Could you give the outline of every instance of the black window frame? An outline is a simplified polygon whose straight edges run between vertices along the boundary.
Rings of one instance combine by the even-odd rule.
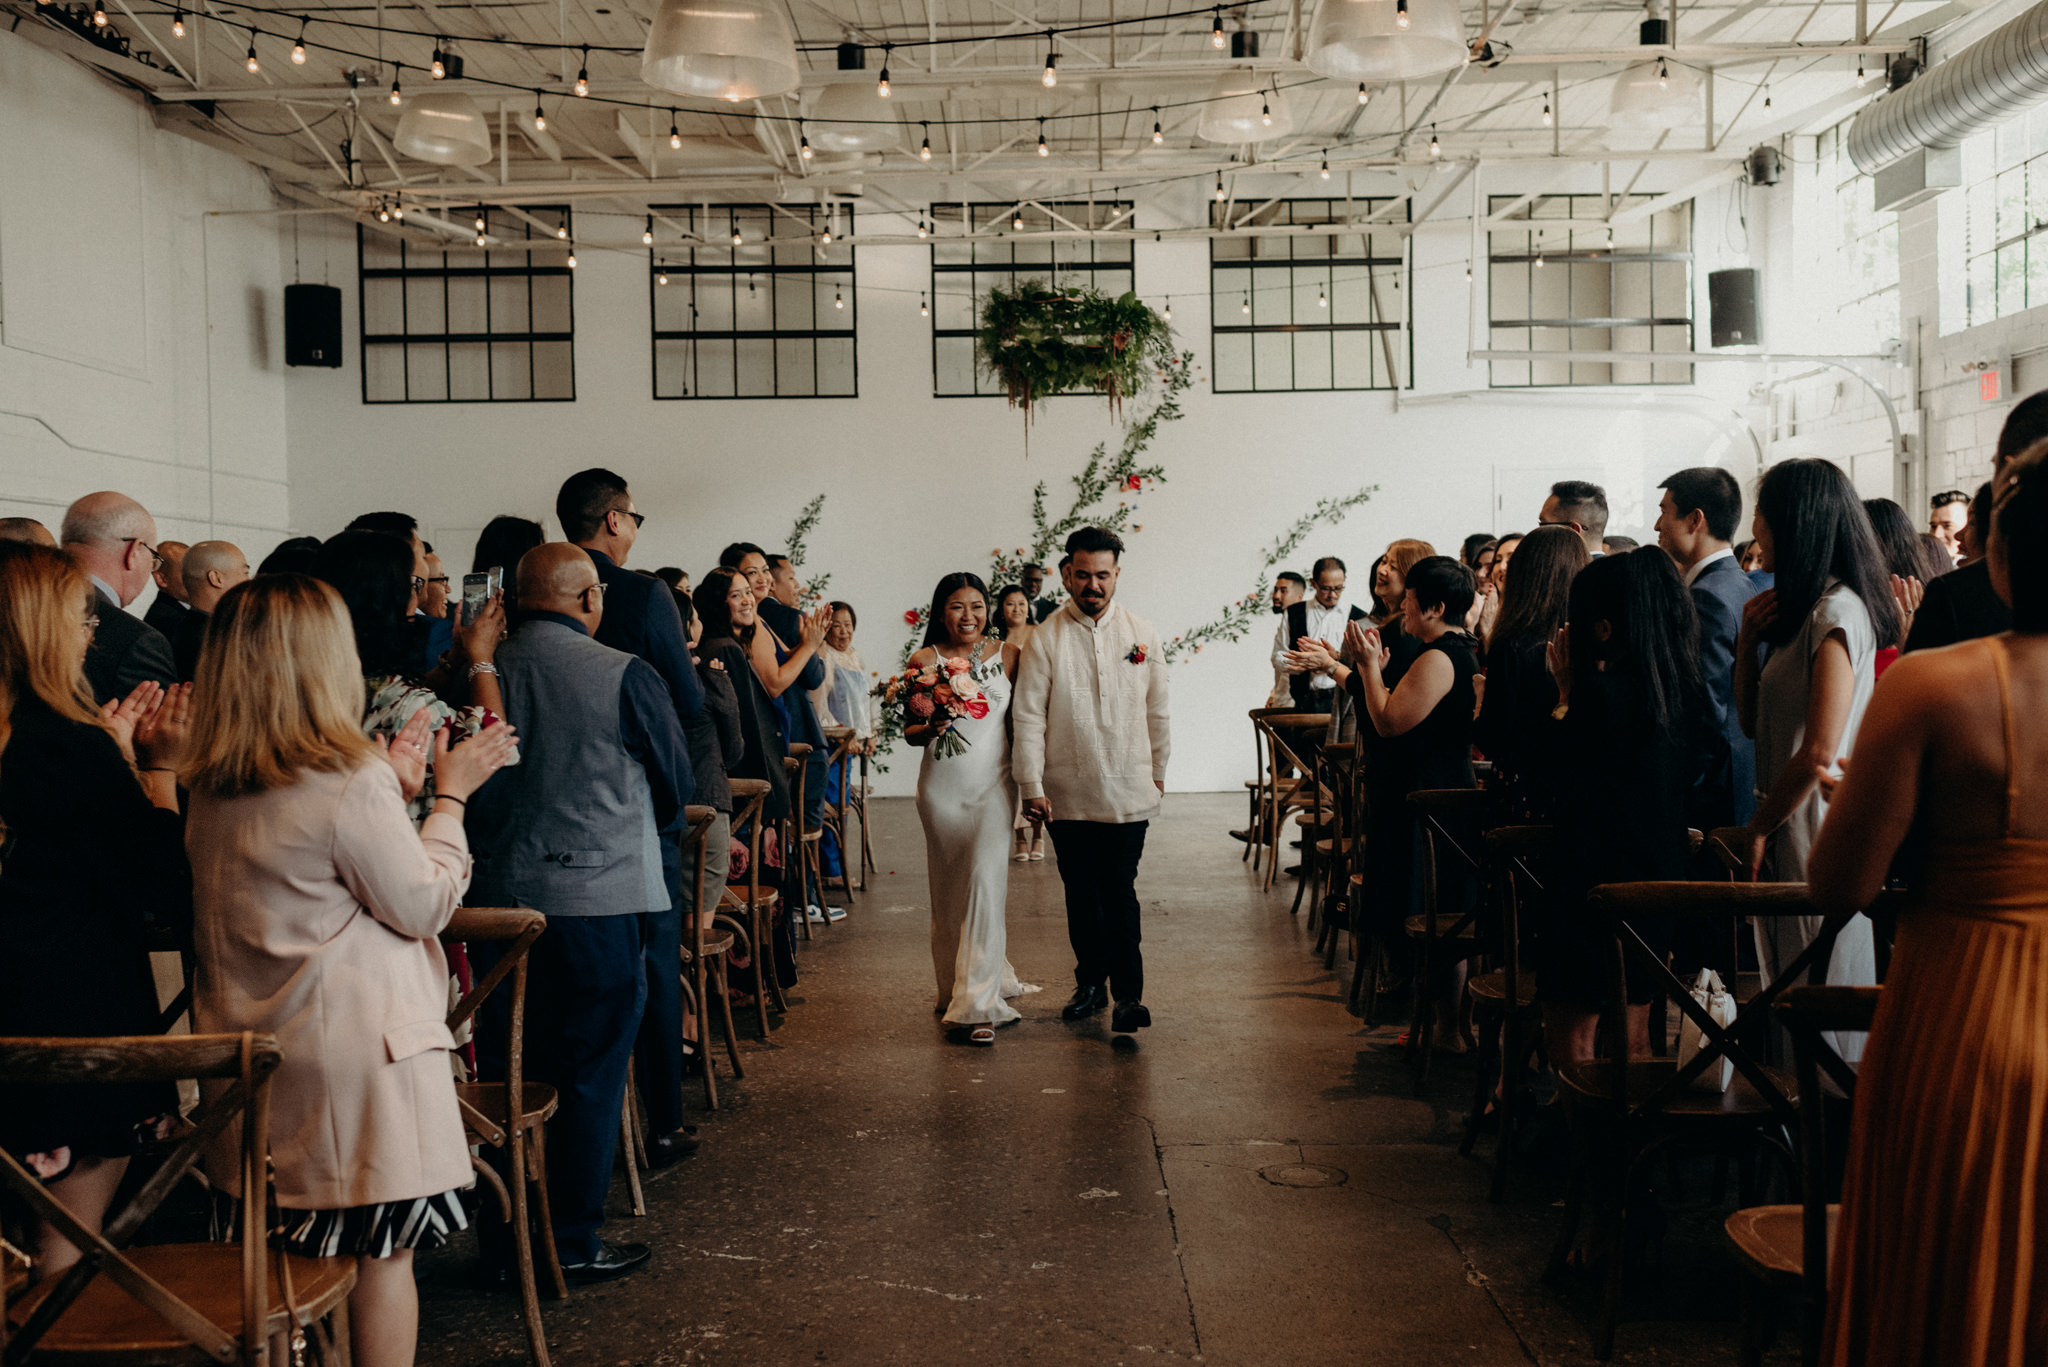
[[[1242,260],[1217,260],[1216,238],[1210,238],[1211,381],[1214,394],[1388,392],[1412,387],[1414,338],[1409,311],[1412,294],[1412,264],[1406,251],[1395,257],[1371,255],[1371,234],[1411,222],[1411,201],[1399,199],[1400,217],[1373,218],[1397,202],[1396,197],[1332,196],[1292,197],[1261,205],[1243,220],[1261,226],[1312,226],[1341,222],[1365,237],[1366,254],[1340,257],[1334,250],[1344,233],[1286,235],[1290,255],[1264,260],[1257,258],[1258,245],[1275,237],[1249,237],[1253,254]],[[1260,385],[1256,343],[1251,347],[1249,387],[1223,387],[1216,345],[1219,336],[1324,333],[1330,340],[1332,381],[1336,373],[1335,339],[1340,332],[1403,333],[1405,355],[1399,358],[1406,375],[1397,373],[1390,384],[1300,386],[1294,347],[1288,352],[1288,385]],[[1397,267],[1393,286],[1402,295],[1397,319],[1338,323],[1332,317],[1305,322],[1294,319],[1296,271],[1318,267],[1363,266],[1370,276],[1375,267]],[[1223,323],[1225,298],[1245,293],[1237,289],[1218,292],[1218,271],[1249,271],[1254,279],[1249,294],[1263,293],[1257,275],[1287,273],[1288,323]],[[1305,240],[1325,242],[1328,254],[1321,258],[1295,256],[1293,246]],[[1243,206],[1219,201],[1210,206],[1210,226],[1223,228],[1225,217]],[[1385,355],[1377,350],[1368,369],[1377,370]],[[1343,218],[1331,217],[1343,205]]]
[[[1596,193],[1543,195],[1522,205],[1508,223],[1530,222],[1548,234],[1568,233],[1564,251],[1539,246],[1534,227],[1513,244],[1514,230],[1488,223],[1488,348],[1534,351],[1533,338],[1538,329],[1570,332],[1597,329],[1609,332],[1608,345],[1588,350],[1634,352],[1633,348],[1614,345],[1614,332],[1626,328],[1648,328],[1653,347],[1640,351],[1649,379],[1613,379],[1614,367],[1636,362],[1597,361],[1571,362],[1572,349],[1556,351],[1557,361],[1489,361],[1489,387],[1503,389],[1691,386],[1696,381],[1694,362],[1658,360],[1657,330],[1684,326],[1684,352],[1696,350],[1695,287],[1695,204],[1691,200],[1656,211],[1646,221],[1652,245],[1646,250],[1614,248],[1606,221],[1612,214],[1655,199],[1646,193],[1618,200]],[[1597,266],[1609,270],[1608,299],[1613,300],[1612,265],[1638,262],[1648,264],[1650,316],[1638,317],[1535,318],[1535,271],[1560,264],[1569,272]],[[1684,316],[1657,314],[1656,263],[1678,261],[1685,263]],[[1526,317],[1504,319],[1498,315],[1500,266],[1527,266]],[[1684,214],[1685,251],[1657,251],[1655,221],[1662,214]],[[1537,365],[1564,363],[1566,379],[1555,383],[1536,380]],[[1497,335],[1502,328],[1529,333],[1528,346],[1500,347]],[[1530,379],[1524,382],[1500,379],[1499,368],[1504,365],[1527,366]],[[1514,204],[1521,196],[1501,195],[1489,197],[1488,217]],[[1566,217],[1536,216],[1537,207],[1562,201],[1568,206]],[[1606,370],[1607,378],[1577,380],[1575,372],[1588,366]],[[1664,367],[1683,370],[1683,378],[1656,378]],[[1569,311],[1577,292],[1568,282],[1565,295]],[[1504,238],[1520,250],[1501,250]],[[1582,217],[1576,211],[1582,206],[1595,211]]]
[[[853,236],[853,206],[755,203],[649,205],[656,242],[647,248],[650,338],[650,394],[657,401],[713,401],[783,399],[853,399],[859,396],[859,352],[857,336],[857,250],[844,241],[845,265],[818,261],[823,244],[813,241],[828,227],[844,226],[844,238]],[[847,324],[844,328],[660,329],[658,292],[683,287],[692,291],[691,319],[697,318],[696,292],[704,280],[729,281],[736,320],[741,278],[767,280],[769,319],[779,316],[778,294],[784,277],[802,277],[809,285],[814,311],[819,276],[841,277]],[[693,346],[689,385],[683,393],[662,393],[661,342],[729,342],[733,344],[734,393],[706,394],[695,391],[700,373]],[[847,340],[852,354],[852,388],[849,392],[818,393],[818,341]],[[774,383],[770,393],[739,393],[739,342],[770,341]],[[812,393],[782,393],[781,341],[811,342]],[[768,223],[770,231],[735,248],[729,241],[735,225]],[[748,247],[771,247],[770,261],[746,265],[732,257]],[[782,249],[801,245],[811,256],[802,264],[780,260]],[[776,226],[796,229],[798,219],[812,231],[775,236]],[[681,231],[681,241],[664,244],[663,237]],[[699,252],[725,260],[699,261]],[[830,250],[839,250],[844,239],[831,243]]]
[[[452,242],[438,245],[418,242],[409,234],[398,235],[399,267],[375,267],[365,264],[365,248],[371,228],[358,223],[358,313],[362,403],[367,404],[502,403],[576,402],[574,271],[563,257],[559,265],[536,264],[531,246],[525,249],[523,265],[497,264],[496,257],[522,250],[517,247],[466,248]],[[493,332],[489,326],[492,295],[491,280],[522,276],[527,282],[527,318],[533,314],[532,281],[538,277],[567,277],[569,326],[566,331]],[[455,279],[482,278],[486,328],[483,333],[415,333],[410,332],[411,281],[436,278],[443,282],[442,314],[444,326],[449,315],[448,282]],[[496,373],[487,353],[485,368],[487,392],[483,397],[453,396],[453,346],[475,344],[496,346],[527,344],[528,393],[522,397],[495,395]],[[574,237],[573,210],[570,205],[481,206],[460,216],[483,215],[487,234],[501,242],[545,243],[555,248]],[[533,393],[534,347],[543,344],[567,344],[569,391],[565,396]],[[443,346],[444,398],[413,398],[410,348],[439,342]],[[401,333],[373,333],[368,330],[370,280],[398,279]],[[399,347],[405,394],[402,398],[373,398],[370,393],[371,348]],[[450,255],[467,250],[483,256],[480,266],[450,265]],[[438,266],[413,266],[409,261],[415,249],[439,257]],[[554,233],[543,233],[537,219],[558,214]]]
[[[945,399],[1002,397],[1006,392],[978,362],[973,368],[975,388],[972,392],[940,388],[940,352],[942,340],[976,337],[979,328],[942,328],[938,324],[941,277],[968,276],[971,300],[980,301],[989,282],[978,279],[982,276],[1006,277],[1005,288],[1014,289],[1020,280],[1043,279],[1051,285],[1063,277],[1082,277],[1092,286],[1101,275],[1122,274],[1129,280],[1116,294],[1137,290],[1135,243],[1130,239],[1062,239],[1049,242],[1055,259],[1062,245],[1086,244],[1088,261],[1017,262],[1014,255],[1019,242],[1045,241],[1044,232],[1068,228],[1080,212],[1089,228],[1135,228],[1135,201],[1127,200],[1047,200],[1013,201],[941,201],[930,206],[934,232],[930,263],[933,316],[931,332],[932,397]],[[957,245],[963,237],[970,241],[972,260],[960,263],[941,263],[938,256],[943,245]],[[1106,241],[1122,246],[1129,254],[1121,261],[1098,261],[1097,250]],[[982,235],[974,225],[996,226],[1021,215],[1026,227]],[[963,224],[965,233],[940,235],[940,224]],[[1004,251],[1008,260],[981,259],[984,251]]]

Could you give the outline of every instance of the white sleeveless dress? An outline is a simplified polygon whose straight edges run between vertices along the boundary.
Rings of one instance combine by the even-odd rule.
[[[1020,982],[1006,957],[1006,906],[1012,824],[1017,801],[1005,722],[1013,694],[997,646],[993,659],[975,661],[971,673],[990,703],[986,718],[957,720],[953,726],[969,746],[964,753],[942,758],[928,747],[922,759],[916,803],[926,836],[932,912],[931,943],[939,1004],[946,1025],[1001,1025],[1021,1017],[1004,999],[1040,989]]]

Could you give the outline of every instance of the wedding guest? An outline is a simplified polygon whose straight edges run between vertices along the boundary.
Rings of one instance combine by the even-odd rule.
[[[1486,548],[1495,544],[1497,539],[1492,532],[1477,532],[1467,536],[1462,543],[1459,555],[1459,561],[1472,571],[1476,580],[1481,577],[1480,553]]]
[[[1693,824],[1702,831],[1746,823],[1755,809],[1756,761],[1754,744],[1743,727],[1735,698],[1735,649],[1744,607],[1758,589],[1741,571],[1730,542],[1738,524],[1743,499],[1735,476],[1717,467],[1692,467],[1666,478],[1655,527],[1659,545],[1677,565],[1691,598],[1699,630],[1697,656],[1716,721],[1725,740],[1725,761],[1704,778],[1692,806]]]
[[[1271,612],[1283,618],[1292,606],[1305,600],[1308,595],[1306,578],[1297,572],[1284,570],[1276,577],[1270,598]],[[1292,677],[1284,663],[1275,660],[1273,684],[1264,706],[1269,708],[1293,706]],[[1375,584],[1379,563],[1377,559],[1366,580],[1369,586]]]
[[[1574,480],[1555,483],[1540,510],[1537,522],[1541,525],[1567,525],[1580,533],[1590,554],[1596,557],[1604,553],[1603,540],[1609,512],[1605,491],[1600,485]]]
[[[312,567],[322,543],[318,538],[307,536],[290,538],[278,544],[259,564],[256,571],[257,576],[279,573],[312,573]]]
[[[1753,538],[1737,542],[1733,548],[1733,553],[1740,569],[1745,575],[1751,575],[1763,571],[1762,550]]]
[[[746,747],[734,685],[723,660],[705,660],[699,652],[704,624],[691,599],[677,591],[675,595],[704,699],[704,707],[682,724],[695,784],[693,804],[711,807],[715,814],[704,845],[704,903],[696,904],[695,842],[684,842],[678,901],[686,930],[692,915],[709,935],[729,873],[734,802],[728,774],[742,763]],[[699,1075],[709,1053],[706,1038],[698,1029],[698,1017],[685,1000],[682,1012],[682,1039],[697,1046],[693,1055],[686,1049],[683,1068],[686,1075]],[[672,1140],[668,1150],[679,1153],[686,1146]]]
[[[13,541],[57,548],[58,542],[46,526],[36,519],[25,517],[0,517],[0,541]]]
[[[1900,654],[1927,586],[1950,569],[1945,556],[1930,555],[1926,546],[1933,540],[1916,531],[1907,512],[1892,499],[1865,499],[1863,506],[1879,546],[1900,620],[1897,639],[1882,643],[1876,657],[1875,672],[1881,678]]]
[[[274,574],[232,588],[217,605],[195,685],[204,700],[181,772],[193,795],[188,834],[196,912],[194,1029],[201,1032],[259,1031],[276,1035],[284,1058],[270,1088],[270,1127],[278,1211],[272,1246],[307,1257],[354,1257],[358,1265],[348,1313],[354,1360],[368,1367],[408,1367],[414,1361],[418,1311],[412,1256],[467,1225],[459,1191],[474,1183],[449,1060],[448,966],[437,939],[470,882],[462,803],[511,753],[512,728],[500,725],[450,751],[444,734],[434,740],[439,797],[419,830],[407,819],[406,800],[423,783],[428,730],[421,717],[382,748],[359,727],[360,679],[347,611],[334,590],[307,576]],[[262,1199],[239,1190],[238,1153],[230,1133],[209,1154],[209,1176],[229,1198]]]
[[[1036,627],[1030,595],[1019,585],[1009,585],[996,590],[996,618],[990,634],[1022,650]]]
[[[498,515],[485,525],[478,538],[472,560],[471,573],[483,573],[495,568],[501,571],[508,625],[516,621],[516,565],[526,552],[544,543],[545,535],[540,522],[511,515]]]
[[[1988,565],[1968,565],[1931,583],[1917,612],[1905,648],[1907,652],[1938,647],[2011,629],[2010,609],[1990,585]],[[2048,437],[2048,391],[2039,391],[2018,402],[2007,416],[1993,451],[1994,478],[2009,460],[2036,442]],[[1971,508],[1971,515],[1981,521],[1989,516],[1988,485]]]
[[[1952,489],[1935,494],[1930,501],[1929,533],[1939,541],[1951,559],[1952,565],[1960,559],[1962,534],[1968,519],[1971,501],[1970,496],[1962,490]]]
[[[421,596],[420,614],[430,619],[445,620],[450,616],[450,577],[442,561],[430,543],[423,543],[427,565],[425,586]]]
[[[1296,711],[1330,713],[1338,688],[1329,673],[1305,667],[1297,662],[1297,653],[1305,640],[1315,640],[1334,650],[1341,648],[1347,624],[1367,618],[1365,611],[1345,601],[1347,574],[1342,559],[1329,555],[1316,560],[1311,571],[1312,598],[1288,607],[1277,630],[1272,658],[1275,667],[1288,669],[1290,694]]]
[[[155,549],[156,524],[146,509],[133,499],[116,492],[104,491],[82,497],[68,507],[60,531],[60,543],[90,578],[99,600],[96,615],[100,624],[91,638],[85,664],[87,678],[99,704],[129,696],[143,681],[163,685],[176,681],[176,668],[169,641],[157,630],[124,610],[148,584],[161,558]]]
[[[1020,581],[1032,603],[1034,623],[1042,622],[1061,606],[1057,599],[1042,592],[1047,574],[1044,566],[1033,563],[1024,565],[1020,574]]]
[[[1492,569],[1493,578],[1498,585],[1505,586],[1509,563],[1523,538],[1522,533],[1510,533],[1502,536],[1496,544],[1496,551]]]
[[[188,609],[172,643],[179,682],[191,682],[196,676],[201,646],[210,616],[224,593],[250,578],[249,564],[242,552],[229,541],[203,541],[189,548],[181,563]]]
[[[1736,646],[1736,698],[1744,729],[1755,741],[1759,804],[1746,827],[1743,851],[1751,876],[1770,882],[1804,883],[1810,853],[1828,807],[1820,777],[1841,775],[1843,758],[1851,753],[1874,685],[1877,644],[1896,637],[1898,615],[1875,536],[1847,474],[1824,459],[1795,458],[1771,466],[1758,487],[1752,528],[1777,585],[1748,600]],[[1773,917],[1754,922],[1761,970],[1768,982],[1820,931],[1818,918]],[[1877,982],[1872,923],[1859,915],[1838,938],[1826,973],[1829,984],[1863,985]],[[1861,1053],[1861,1039],[1846,1037],[1837,1049],[1852,1064]]]
[[[107,609],[74,559],[41,544],[0,540],[0,823],[5,829],[4,876],[0,876],[0,1036],[110,1036],[159,1034],[158,997],[148,958],[152,929],[182,940],[189,923],[190,876],[183,853],[174,770],[183,756],[189,692],[144,682],[106,712],[96,707],[83,671],[95,616]],[[0,1088],[0,1147],[26,1163],[66,1208],[96,1233],[140,1141],[155,1137],[155,1120],[178,1111],[174,1086],[124,1084],[115,1086]],[[28,1248],[44,1278],[60,1273],[82,1256],[56,1229],[36,1219]]]
[[[1411,639],[1406,635],[1404,598],[1407,576],[1414,565],[1437,554],[1430,542],[1410,538],[1393,541],[1386,549],[1374,588],[1374,597],[1387,606],[1377,625],[1384,646],[1393,651],[1397,674],[1421,647],[1421,643]],[[1451,625],[1461,627],[1462,620]]]
[[[1502,592],[1499,616],[1485,645],[1485,681],[1480,713],[1474,725],[1474,744],[1493,765],[1497,783],[1516,819],[1541,823],[1549,821],[1554,804],[1540,745],[1558,702],[1557,687],[1545,661],[1551,644],[1568,620],[1568,602],[1574,578],[1591,562],[1580,537],[1568,528],[1541,527],[1521,541],[1524,568]]]
[[[654,571],[654,576],[662,581],[674,592],[685,598],[689,596],[691,589],[689,577],[685,571],[678,567],[669,566],[660,568]]]
[[[670,917],[677,905],[662,862],[694,790],[681,723],[662,677],[646,660],[595,640],[609,597],[594,556],[574,543],[550,543],[527,553],[516,568],[523,623],[498,651],[507,720],[521,728],[522,760],[477,794],[469,814],[476,847],[476,897],[488,905],[533,907],[549,916],[548,929],[532,949],[525,1044],[527,1075],[556,1088],[561,1102],[548,1136],[548,1185],[554,1237],[565,1275],[576,1283],[611,1279],[642,1267],[652,1252],[645,1243],[615,1244],[600,1239],[629,1067],[650,988],[645,946],[651,922]],[[672,1149],[688,1150],[690,1136],[668,1129]],[[679,981],[679,950],[663,971]],[[671,1048],[680,1058],[680,1022]]]
[[[1928,1367],[1956,1362],[2015,1364],[2048,1361],[2038,1214],[2043,1205],[2044,1136],[2040,1100],[2048,1091],[2048,997],[2040,967],[2048,953],[2048,804],[2038,797],[2048,778],[2048,734],[2031,722],[2048,712],[2048,445],[2035,444],[2006,459],[1984,518],[1990,527],[1989,571],[2013,612],[2013,630],[1941,650],[1913,652],[1890,671],[1865,714],[1853,767],[1840,783],[1808,865],[1809,890],[1819,910],[1838,914],[1870,906],[1910,839],[1924,840],[1926,876],[1898,921],[1897,944],[1859,1074],[1821,1360],[1833,1367]],[[1961,1256],[1929,1260],[1925,1248],[1963,1249]]]
[[[832,675],[832,711],[840,723],[853,729],[856,739],[871,747],[874,733],[874,707],[870,691],[871,677],[853,643],[857,625],[857,614],[850,603],[835,600],[828,605],[832,612],[832,623],[820,648],[820,654]]]
[[[1604,554],[1619,554],[1639,548],[1640,543],[1634,538],[1620,534],[1608,534],[1602,537],[1602,550]]]
[[[161,562],[152,574],[157,592],[143,619],[175,645],[179,626],[187,614],[188,605],[182,575],[183,560],[188,547],[183,541],[165,540],[156,547]]]
[[[794,564],[786,554],[775,553],[767,557],[770,580],[770,595],[774,601],[791,610],[801,610],[802,589]]]

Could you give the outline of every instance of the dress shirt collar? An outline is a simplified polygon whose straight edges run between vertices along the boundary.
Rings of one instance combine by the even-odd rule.
[[[566,627],[587,637],[590,633],[582,622],[568,615],[544,610],[521,610],[522,623],[551,623]]]
[[[90,580],[100,595],[119,608],[124,607],[119,595],[104,581],[95,575],[89,575]]]
[[[1072,617],[1090,631],[1096,631],[1106,627],[1117,610],[1117,604],[1113,598],[1104,608],[1099,616],[1091,618],[1079,608],[1078,603],[1070,598],[1061,610],[1071,613]]]
[[[1690,589],[1704,571],[1711,565],[1721,560],[1734,558],[1732,548],[1724,547],[1719,550],[1711,553],[1697,562],[1683,574],[1685,588]]]
[[[1305,601],[1307,612],[1313,621],[1317,615],[1332,614],[1348,617],[1349,611],[1348,600],[1340,596],[1339,601],[1332,607],[1324,609],[1312,594]]]

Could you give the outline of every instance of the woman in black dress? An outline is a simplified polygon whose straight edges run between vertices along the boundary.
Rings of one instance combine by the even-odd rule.
[[[1565,625],[1572,581],[1590,561],[1582,539],[1567,526],[1540,527],[1521,541],[1518,562],[1524,567],[1503,591],[1499,616],[1485,645],[1485,673],[1481,710],[1475,725],[1475,744],[1492,765],[1510,820],[1546,823],[1550,818],[1551,798],[1541,787],[1550,778],[1546,766],[1538,762],[1537,746],[1558,702],[1556,686],[1546,666],[1546,653],[1557,631]]]
[[[0,1036],[106,1036],[159,1034],[157,995],[148,957],[151,947],[172,948],[189,940],[191,884],[172,769],[181,757],[191,686],[142,685],[118,704],[96,709],[82,672],[85,654],[97,623],[94,589],[74,561],[52,547],[0,542],[0,823]],[[145,1127],[177,1110],[176,1088],[166,1084],[0,1089],[0,1146],[25,1162],[87,1227],[97,1230]],[[38,1221],[32,1233],[41,1276],[75,1264],[80,1254],[62,1236]]]

